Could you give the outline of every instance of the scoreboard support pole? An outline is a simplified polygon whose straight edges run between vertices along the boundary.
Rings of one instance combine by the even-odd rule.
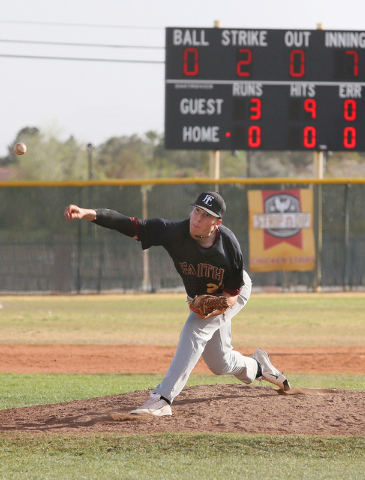
[[[220,179],[220,151],[218,150],[216,151],[211,151],[210,154],[209,175],[212,178],[216,181]],[[219,193],[219,185],[217,182],[215,185],[215,191]]]
[[[345,187],[345,200],[344,204],[345,213],[344,217],[345,221],[345,226],[344,249],[344,260],[345,258],[343,281],[343,290],[347,292],[350,288],[349,281],[350,250],[350,212],[349,191],[351,187],[351,184],[347,183]]]
[[[322,204],[322,185],[318,183],[317,188],[317,248],[316,261],[315,284],[315,291],[321,291],[322,273],[322,263],[323,231]],[[323,151],[315,151],[313,160],[314,164],[314,176],[319,179],[323,179],[324,175],[324,155]],[[324,28],[323,23],[317,23],[317,30],[323,30]]]
[[[317,183],[316,194],[317,217],[316,234],[317,239],[316,260],[316,266],[314,282],[314,291],[321,291],[322,275],[322,258],[323,236],[322,199],[322,185]],[[324,151],[315,151],[314,154],[314,174],[315,178],[322,179],[324,178]]]
[[[219,180],[220,176],[220,151],[216,150],[217,151],[211,151],[210,154],[210,158],[209,171],[210,177],[215,179],[216,181]],[[221,22],[220,20],[216,20],[215,22],[214,20],[214,28],[221,28]],[[217,182],[215,185],[215,191],[219,193],[219,185]]]

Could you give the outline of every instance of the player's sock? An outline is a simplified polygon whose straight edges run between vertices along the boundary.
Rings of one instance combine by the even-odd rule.
[[[262,377],[262,368],[260,363],[256,360],[258,365],[258,371],[257,369],[256,379]]]
[[[160,396],[160,400],[161,399],[165,401],[166,401],[170,406],[172,402],[166,398],[162,396]]]

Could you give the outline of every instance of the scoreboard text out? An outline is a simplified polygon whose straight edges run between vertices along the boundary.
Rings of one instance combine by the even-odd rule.
[[[245,150],[313,150],[326,149],[334,151],[365,151],[365,103],[362,89],[365,85],[365,32],[350,31],[298,30],[258,30],[203,28],[166,28],[166,41],[165,146],[170,149]]]

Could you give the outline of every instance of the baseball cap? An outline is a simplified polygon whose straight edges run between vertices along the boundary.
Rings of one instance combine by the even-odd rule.
[[[224,214],[226,210],[226,206],[225,202],[221,196],[216,192],[211,192],[207,191],[209,192],[204,192],[199,195],[195,203],[190,204],[196,206],[204,210],[208,213],[215,217],[221,218]]]

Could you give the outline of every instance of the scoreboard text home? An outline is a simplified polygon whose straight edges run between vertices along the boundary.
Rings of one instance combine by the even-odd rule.
[[[244,150],[300,150],[365,151],[365,103],[362,89],[365,85],[365,32],[350,31],[300,30],[255,30],[208,28],[166,28],[166,37],[165,146],[171,149]]]

